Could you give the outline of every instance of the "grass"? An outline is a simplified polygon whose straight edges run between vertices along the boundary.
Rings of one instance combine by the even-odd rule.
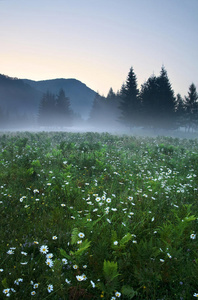
[[[1,233],[0,256],[0,299],[28,299],[32,297],[36,299],[142,299],[192,299],[197,296],[198,261],[197,224],[198,198],[198,141],[163,137],[152,138],[112,135],[105,133],[77,133],[49,132],[33,133],[32,132],[0,134],[0,208],[1,216],[0,223]]]

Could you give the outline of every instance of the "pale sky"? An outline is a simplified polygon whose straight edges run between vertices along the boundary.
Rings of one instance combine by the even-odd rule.
[[[187,95],[189,86],[193,81],[198,90],[198,0],[68,0],[0,0],[0,73],[13,77],[37,80],[60,78],[75,78],[81,81],[94,90],[106,96],[111,86],[116,93],[127,77],[131,65],[137,77],[139,88],[153,73],[158,76],[162,65],[166,67],[171,84],[176,94]]]

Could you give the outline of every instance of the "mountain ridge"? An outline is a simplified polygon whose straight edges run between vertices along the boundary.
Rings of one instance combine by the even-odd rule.
[[[53,79],[41,80],[37,81],[29,79],[22,79],[14,77],[10,77],[4,74],[0,74],[0,107],[5,111],[14,111],[19,113],[32,114],[37,115],[39,106],[43,93],[50,92],[56,94],[58,93],[60,89],[64,89],[65,94],[70,100],[71,108],[75,113],[80,115],[84,120],[88,119],[89,115],[96,93],[95,91],[90,88],[84,83],[74,78],[57,78]]]

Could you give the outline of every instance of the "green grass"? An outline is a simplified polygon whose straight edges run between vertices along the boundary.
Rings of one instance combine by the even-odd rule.
[[[0,299],[30,299],[82,299],[170,299],[193,299],[198,290],[197,286],[198,270],[198,245],[197,241],[198,223],[198,140],[177,139],[165,137],[150,138],[93,133],[26,133],[9,133],[0,135],[0,224],[1,232],[0,255]],[[42,245],[47,249],[51,258],[47,261],[46,253],[42,252]]]

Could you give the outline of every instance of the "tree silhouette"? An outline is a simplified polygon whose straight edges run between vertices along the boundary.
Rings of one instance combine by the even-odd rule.
[[[138,96],[139,95],[139,91],[137,87],[137,79],[132,67],[131,67],[125,84],[122,87],[120,93],[121,102],[120,103],[120,108],[121,112],[120,121],[125,124],[125,125],[130,127],[134,126],[139,125],[139,121],[140,103]]]
[[[71,126],[72,118],[72,112],[70,109],[70,102],[68,98],[65,95],[64,91],[61,88],[58,95],[56,96],[50,92],[44,93],[40,103],[38,115],[38,124],[41,126],[61,126],[59,127],[67,126]]]
[[[185,113],[185,106],[184,99],[180,96],[182,95],[178,94],[176,96],[175,107],[176,123],[177,127],[184,127],[186,126]]]
[[[194,83],[192,83],[189,88],[188,95],[189,96],[185,97],[186,118],[187,126],[189,130],[195,128],[198,124],[198,95]]]
[[[63,89],[61,89],[58,94],[56,100],[56,112],[55,110],[56,116],[56,123],[57,125],[62,127],[63,126],[71,126],[72,124],[72,112],[70,108],[70,103],[69,98],[65,96],[65,93]]]
[[[142,121],[144,125],[149,127],[156,128],[172,129],[175,125],[175,102],[174,93],[172,89],[168,78],[167,73],[164,67],[162,67],[160,74],[161,75],[157,77],[153,75],[144,83],[141,87],[140,97],[142,105]]]
[[[49,91],[45,93],[44,93],[41,100],[39,107],[38,118],[38,124],[41,126],[54,126],[55,124],[55,116],[54,112],[56,111],[56,104],[55,95],[49,92]]]

